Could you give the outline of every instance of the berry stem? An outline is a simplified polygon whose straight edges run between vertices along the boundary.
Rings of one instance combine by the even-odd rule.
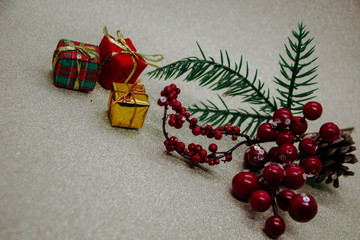
[[[269,182],[268,188],[269,188],[271,200],[273,212],[274,214],[274,216],[278,216],[278,212],[276,203],[274,193],[274,188],[272,184],[270,183]]]

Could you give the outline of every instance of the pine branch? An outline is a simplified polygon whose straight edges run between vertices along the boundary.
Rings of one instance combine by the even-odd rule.
[[[175,79],[185,75],[184,81],[199,81],[199,86],[206,86],[210,89],[217,90],[227,89],[224,94],[230,96],[242,96],[242,101],[245,102],[256,105],[260,105],[260,110],[268,112],[272,112],[276,110],[277,106],[275,98],[271,98],[269,89],[264,90],[264,84],[257,77],[257,69],[254,78],[250,79],[249,76],[249,67],[247,61],[245,65],[246,65],[245,75],[240,73],[243,66],[243,60],[242,56],[239,63],[235,63],[235,68],[231,69],[231,63],[230,58],[227,52],[220,51],[220,63],[218,63],[211,57],[207,58],[198,43],[198,46],[203,59],[196,57],[188,57],[152,71],[149,74],[151,78],[155,78],[167,80],[171,78]]]
[[[238,126],[242,129],[243,124],[246,123],[246,128],[241,132],[246,134],[249,133],[250,137],[253,137],[258,127],[262,122],[269,121],[273,118],[269,114],[263,115],[254,109],[252,113],[243,109],[229,110],[226,104],[218,94],[219,99],[223,102],[224,109],[219,108],[211,101],[207,99],[207,103],[201,102],[201,106],[194,104],[186,110],[191,114],[201,114],[198,118],[200,121],[216,126],[224,125],[224,123]]]
[[[281,87],[276,90],[281,94],[278,98],[280,101],[282,106],[290,109],[297,113],[301,111],[304,103],[314,98],[314,94],[317,88],[301,92],[299,90],[317,83],[313,81],[318,74],[314,74],[319,66],[309,67],[318,59],[307,60],[313,53],[316,46],[312,46],[309,50],[307,49],[314,38],[309,38],[305,40],[309,32],[305,28],[306,26],[301,23],[298,26],[299,32],[291,31],[297,42],[295,42],[288,38],[289,46],[285,44],[285,48],[287,56],[290,60],[291,64],[288,63],[282,55],[280,55],[280,72],[285,80],[275,77],[275,82]]]

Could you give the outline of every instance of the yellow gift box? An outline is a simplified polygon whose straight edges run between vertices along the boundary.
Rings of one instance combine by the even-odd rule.
[[[147,113],[150,105],[149,102],[148,97],[142,84],[138,84],[141,80],[137,80],[134,84],[120,83],[113,83],[109,99],[108,106],[108,113],[110,120],[112,126],[124,127],[129,128],[133,128],[137,129],[142,128]]]

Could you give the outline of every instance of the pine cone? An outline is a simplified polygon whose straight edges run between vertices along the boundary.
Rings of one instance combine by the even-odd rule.
[[[351,135],[345,132],[340,132],[340,137],[332,142],[330,143],[320,141],[317,152],[316,156],[321,160],[322,164],[322,170],[317,176],[315,180],[316,183],[320,183],[326,179],[326,183],[328,184],[333,182],[333,187],[338,188],[339,186],[339,177],[343,175],[344,176],[353,176],[355,172],[349,171],[348,167],[343,164],[354,164],[358,161],[355,155],[350,153],[356,150],[355,146],[353,146],[355,143],[352,138]],[[316,139],[319,137],[319,133],[314,133],[304,136]]]

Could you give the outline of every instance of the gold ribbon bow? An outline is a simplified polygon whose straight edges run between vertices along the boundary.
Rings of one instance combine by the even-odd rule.
[[[164,57],[163,56],[162,54],[155,54],[151,55],[138,53],[139,52],[134,51],[129,47],[120,31],[118,29],[116,33],[118,38],[117,40],[116,40],[109,35],[106,26],[105,26],[103,31],[105,35],[109,41],[123,50],[124,51],[118,52],[112,52],[105,60],[102,64],[100,68],[99,74],[100,76],[100,73],[113,56],[117,55],[118,54],[130,54],[131,57],[133,62],[133,68],[131,72],[125,81],[126,84],[131,78],[135,72],[135,71],[137,67],[137,58],[142,58],[152,62],[157,62],[162,61]],[[148,65],[152,66],[156,68],[160,67],[156,65],[145,61],[144,63]]]
[[[109,118],[114,105],[115,106],[118,103],[126,103],[131,101],[132,99],[134,102],[134,112],[128,127],[129,129],[136,115],[137,106],[137,102],[135,96],[136,95],[144,95],[148,97],[148,96],[144,91],[144,86],[142,85],[138,85],[138,83],[142,80],[138,79],[130,86],[126,82],[128,89],[127,91],[123,90],[119,90],[113,91],[110,98],[111,100],[109,112]],[[123,95],[119,96],[115,101],[113,96],[117,93],[123,93]]]
[[[80,45],[76,45],[72,42],[68,40],[64,41],[67,45],[68,46],[59,47],[56,55],[53,61],[53,69],[54,71],[59,56],[61,52],[70,51],[76,51],[77,53],[77,76],[74,84],[74,88],[76,91],[79,87],[80,79],[79,81],[79,76],[81,68],[81,62],[80,64],[81,58],[81,54],[82,54],[88,58],[93,59],[96,57],[99,57],[97,53],[95,51],[95,47],[89,46],[85,46],[84,43],[80,43]]]

